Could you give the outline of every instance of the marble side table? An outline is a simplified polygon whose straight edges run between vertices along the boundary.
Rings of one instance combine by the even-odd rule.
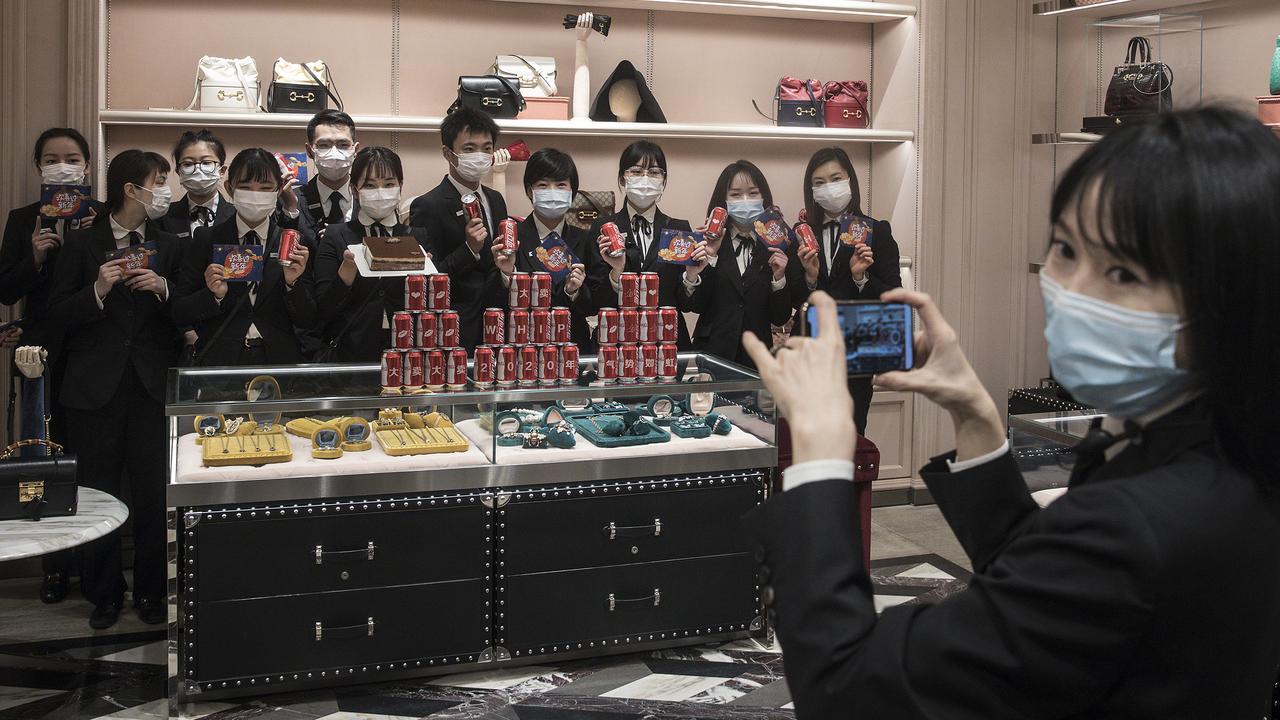
[[[104,536],[120,527],[128,517],[129,511],[123,503],[109,494],[83,486],[78,489],[78,512],[75,516],[46,518],[40,521],[20,520],[0,521],[0,562],[41,555],[74,547]]]

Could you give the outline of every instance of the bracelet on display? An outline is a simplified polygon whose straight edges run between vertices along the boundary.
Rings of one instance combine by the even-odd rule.
[[[704,418],[691,415],[686,415],[673,419],[670,427],[670,432],[680,438],[693,439],[709,438],[711,430]]]
[[[704,420],[713,433],[720,435],[727,435],[731,433],[733,428],[731,421],[726,417],[718,413],[709,413]]]
[[[525,441],[524,435],[517,432],[505,432],[496,436],[496,445],[504,447],[518,447],[523,445]]]

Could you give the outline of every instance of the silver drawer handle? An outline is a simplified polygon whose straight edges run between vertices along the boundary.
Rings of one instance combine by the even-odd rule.
[[[614,594],[610,593],[607,598],[607,604],[610,612],[614,612],[619,604],[625,604],[634,605],[641,604],[648,605],[652,600],[652,606],[656,607],[660,606],[661,598],[661,592],[660,588],[654,588],[652,595],[639,598],[617,598]]]
[[[376,548],[375,541],[369,540],[365,548],[337,551],[333,550],[325,551],[322,545],[315,545],[314,552],[314,560],[317,565],[322,564],[325,556],[338,556],[331,559],[341,559],[344,557],[359,554],[364,554],[369,561],[374,559]]]
[[[627,537],[647,536],[651,532],[654,537],[660,536],[662,532],[662,522],[660,518],[655,518],[652,523],[648,525],[632,526],[620,526],[613,522],[611,522],[603,529],[609,540],[613,540],[620,536]]]
[[[328,629],[331,637],[340,636],[352,637],[361,635],[358,631],[364,630],[363,636],[372,637],[375,631],[375,621],[373,617],[368,617],[365,624],[346,626],[331,627]],[[314,624],[315,636],[315,641],[323,641],[325,629],[322,622],[316,621]]]

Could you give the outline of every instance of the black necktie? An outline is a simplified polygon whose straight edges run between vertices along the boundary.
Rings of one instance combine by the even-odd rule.
[[[392,235],[386,227],[380,223],[374,223],[372,227],[374,235],[380,237],[391,237]]]
[[[201,226],[207,227],[212,225],[213,219],[213,214],[211,209],[206,206],[197,206],[191,210],[191,219]]]
[[[253,230],[249,230],[241,239],[241,245],[258,245],[260,242],[260,236]],[[256,304],[256,296],[257,282],[247,282],[250,304]]]
[[[829,255],[828,256],[828,271],[830,271],[832,265],[835,257],[839,249],[839,223],[835,222],[828,222],[825,227],[828,238]]]
[[[636,214],[632,220],[632,226],[633,234],[637,239],[644,238],[646,242],[644,245],[637,242],[637,246],[643,254],[647,250],[647,241],[651,239],[652,227],[648,220],[641,215]]]
[[[752,243],[751,238],[743,236],[737,236],[735,239],[735,256],[740,257],[745,253],[750,254],[750,250]]]
[[[130,245],[138,245],[142,243],[142,236],[136,231],[131,231],[128,235]]]
[[[340,192],[334,190],[329,197],[331,205],[325,220],[326,224],[335,224],[344,222],[345,216],[341,206],[341,200],[342,196]]]

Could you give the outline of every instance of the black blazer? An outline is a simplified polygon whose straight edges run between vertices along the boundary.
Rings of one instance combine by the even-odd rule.
[[[843,481],[820,481],[781,493],[748,518],[767,548],[766,563],[779,636],[786,653],[786,675],[799,718],[859,717],[878,718],[1253,718],[1269,716],[1280,645],[1280,499],[1231,467],[1216,448],[1203,404],[1195,403],[1147,426],[1140,440],[1076,481],[1065,495],[1043,510],[1036,506],[1010,454],[971,470],[950,474],[939,457],[921,474],[972,562],[975,573],[968,589],[941,602],[888,608],[877,621],[862,553],[854,485]]]
[[[334,190],[328,187],[319,188],[319,175],[311,177],[305,184],[293,190],[299,201],[300,215],[295,221],[286,221],[282,216],[282,211],[279,217],[282,227],[297,227],[309,250],[313,253],[318,249],[320,237],[326,226],[325,220],[328,210],[328,198]],[[357,194],[353,193],[350,217],[354,220],[358,215]]]
[[[794,241],[787,252],[786,287],[774,293],[771,286],[772,274],[767,262],[769,250],[757,237],[753,258],[744,275],[739,272],[730,231],[721,243],[716,267],[706,267],[700,275],[701,282],[690,296],[681,285],[678,295],[681,310],[699,313],[692,341],[695,350],[721,357],[748,367],[755,367],[743,349],[741,340],[743,332],[751,331],[767,346],[772,344],[771,325],[782,325],[787,322],[805,289],[804,275],[795,252]]]
[[[238,244],[238,226],[234,220],[207,228],[199,228],[185,249],[178,280],[178,296],[173,302],[174,321],[180,326],[193,326],[198,333],[197,354],[204,353],[200,363],[206,366],[233,365],[238,362],[250,324],[255,325],[263,339],[267,361],[272,364],[293,364],[307,362],[309,358],[300,346],[298,332],[314,331],[318,321],[311,264],[301,275],[292,290],[288,290],[283,280],[283,270],[278,261],[280,229],[273,220],[270,224],[265,250],[263,277],[256,294],[256,303],[249,303],[247,282],[232,282],[222,302],[218,303],[205,284],[204,271],[210,263],[213,244]],[[234,312],[234,316],[218,334],[228,315]]]
[[[820,248],[819,256],[819,276],[817,288],[826,291],[838,300],[876,300],[887,290],[902,286],[899,262],[900,250],[892,235],[892,231],[889,221],[873,220],[871,248],[874,254],[874,262],[867,271],[868,281],[860,292],[853,281],[849,266],[853,248],[841,245],[833,259],[834,268],[828,268],[824,250]],[[824,225],[810,226],[820,245],[827,241]]]
[[[132,292],[121,282],[116,284],[103,300],[103,307],[99,309],[93,287],[106,254],[117,247],[106,212],[101,212],[93,227],[69,233],[54,271],[47,321],[66,333],[66,368],[59,393],[63,406],[91,411],[105,406],[116,393],[124,373],[132,365],[152,399],[164,403],[167,371],[176,358],[181,341],[169,314],[176,289],[172,280],[181,257],[181,243],[175,236],[160,231],[154,222],[149,222],[145,232],[146,241],[156,241],[156,251],[148,266],[170,282],[168,303],[149,291]]]
[[[571,331],[571,341],[577,344],[582,355],[594,353],[596,346],[586,319],[595,313],[597,308],[588,282],[584,281],[575,300],[571,301],[564,291],[563,283],[553,284],[551,302],[552,306],[569,307],[572,316]],[[517,237],[518,241],[515,264],[517,272],[543,272],[544,268],[534,255],[540,243],[533,215],[518,224]],[[589,246],[594,244],[587,232],[565,224],[564,229],[564,239],[566,244],[585,265]],[[486,306],[508,308],[508,288],[503,285],[500,272],[495,268],[489,278]]]
[[[496,271],[490,250],[497,223],[508,216],[503,196],[497,191],[481,186],[490,208],[494,224],[477,260],[466,245],[464,210],[461,204],[461,195],[447,176],[436,188],[412,201],[410,208],[410,226],[424,229],[433,249],[433,263],[440,272],[448,274],[451,279],[452,306],[460,315],[460,335],[463,346],[470,350],[482,340],[482,318],[490,275]]]
[[[330,226],[325,232],[314,260],[315,289],[323,339],[327,347],[332,347],[332,355],[326,359],[335,362],[372,362],[380,359],[382,351],[391,347],[391,331],[383,327],[384,312],[388,319],[396,312],[404,309],[404,279],[399,277],[387,278],[369,278],[358,274],[350,287],[337,276],[347,246],[358,243],[368,233],[357,218],[347,223]],[[424,251],[431,252],[423,230],[398,224],[391,230],[395,236],[415,236]]]
[[[168,212],[157,221],[161,229],[186,241],[191,238],[191,209],[189,195],[171,202]],[[234,205],[224,197],[220,197],[214,219],[213,225],[217,225],[235,217]]]
[[[684,266],[659,261],[657,255],[662,229],[692,231],[688,221],[668,217],[659,209],[654,211],[653,238],[647,253],[642,258],[638,245],[628,240],[624,272],[657,272],[659,276],[659,305],[679,308],[684,290],[682,282]],[[599,251],[598,241],[601,227],[607,222],[614,222],[629,239],[631,231],[629,209],[624,203],[624,208],[611,217],[599,220],[592,225],[587,251],[590,256],[588,267],[588,281],[591,285],[593,297],[598,307],[617,307],[617,296],[609,280],[610,267],[604,260]],[[692,346],[686,323],[682,316],[678,323],[678,348],[683,351],[689,350]]]
[[[31,238],[40,219],[39,210],[41,203],[37,202],[14,209],[9,213],[0,247],[0,304],[13,305],[24,299],[26,300],[22,316],[24,320],[23,345],[43,345],[52,357],[57,354],[61,339],[61,332],[47,326],[45,319],[48,309],[51,284],[60,249],[55,247],[47,253],[46,260],[40,269],[35,269]],[[102,203],[93,200],[91,206],[97,211],[97,218],[105,222],[107,211]],[[69,225],[76,225],[79,221],[74,221]]]

